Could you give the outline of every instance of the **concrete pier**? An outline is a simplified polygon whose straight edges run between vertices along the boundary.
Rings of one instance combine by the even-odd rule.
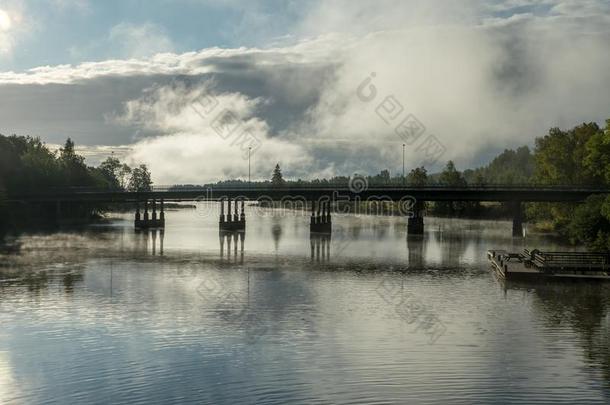
[[[140,202],[136,202],[136,210],[134,222],[135,229],[137,229],[165,228],[165,223],[164,202],[162,199],[160,202],[160,213],[157,212],[157,205],[155,200],[152,200],[152,215],[149,214],[149,205],[148,200],[144,200],[144,212],[143,217],[140,210]]]
[[[310,232],[315,233],[326,233],[330,234],[332,231],[332,220],[330,210],[330,202],[326,201],[320,201],[318,202],[312,201],[311,206]]]
[[[246,226],[245,211],[245,203],[244,199],[234,199],[234,209],[232,210],[232,199],[226,199],[227,203],[227,213],[225,216],[225,199],[219,200],[220,206],[219,229],[222,231],[245,231]],[[240,202],[241,204],[241,214],[240,211]]]
[[[523,222],[523,212],[522,203],[519,201],[514,201],[511,203],[513,215],[512,236],[520,238],[524,237]]]

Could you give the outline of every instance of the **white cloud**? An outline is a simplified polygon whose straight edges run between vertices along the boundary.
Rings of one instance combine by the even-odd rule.
[[[126,160],[147,163],[155,175],[155,182],[164,184],[183,183],[200,183],[222,178],[245,178],[247,174],[246,152],[249,141],[240,146],[241,137],[246,133],[250,140],[256,140],[252,155],[254,162],[263,161],[264,165],[254,165],[253,178],[268,178],[270,162],[290,163],[292,171],[305,171],[312,163],[312,159],[301,146],[285,139],[273,138],[265,121],[255,116],[257,108],[267,101],[261,98],[251,99],[239,93],[214,93],[209,82],[188,87],[180,80],[165,86],[156,86],[146,91],[144,97],[126,102],[124,114],[116,118],[120,122],[160,131],[162,136],[142,139],[134,144]],[[229,131],[219,131],[215,123],[228,110],[235,119],[235,125]]]
[[[456,2],[404,1],[385,0],[378,2],[340,0],[328,3],[314,11],[302,26],[305,31],[322,33],[331,30],[368,33],[345,54],[335,80],[324,87],[320,101],[311,111],[309,131],[324,139],[342,137],[352,139],[352,148],[361,145],[362,151],[356,156],[367,157],[366,148],[376,148],[376,153],[368,153],[369,159],[378,167],[385,159],[396,162],[400,160],[399,140],[393,132],[394,125],[388,125],[375,115],[375,107],[385,96],[394,95],[407,112],[413,113],[449,148],[444,159],[454,159],[463,165],[476,164],[481,151],[528,143],[552,126],[572,126],[584,121],[600,121],[609,115],[610,94],[602,90],[610,85],[610,18],[607,2],[584,1],[580,10],[573,1],[553,1],[548,4],[550,14],[537,17],[523,9],[520,14],[501,17],[489,11],[491,2],[477,1]],[[372,71],[377,74],[374,84],[379,92],[378,99],[370,105],[361,102],[354,94],[355,89]],[[496,2],[495,12],[504,11],[532,2]],[[419,162],[420,154],[414,147],[407,150],[407,162]],[[382,152],[386,148],[395,148],[393,153]]]

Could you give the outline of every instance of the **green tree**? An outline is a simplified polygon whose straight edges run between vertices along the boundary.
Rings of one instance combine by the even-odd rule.
[[[576,127],[568,131],[563,131],[558,128],[552,128],[546,136],[536,139],[535,160],[536,164],[535,177],[536,182],[544,184],[569,185],[595,184],[595,178],[585,165],[585,158],[588,154],[587,145],[592,138],[601,131],[597,123],[588,123]]]
[[[389,170],[385,169],[378,174],[372,177],[369,177],[368,180],[369,184],[374,185],[386,185],[390,183],[391,176]]]
[[[75,150],[75,143],[69,138],[68,138],[63,148],[60,149],[59,163],[63,166],[65,185],[74,186],[91,186],[91,178],[84,162],[84,157],[77,154]]]
[[[152,185],[151,174],[146,165],[142,164],[132,170],[131,177],[128,184],[128,189],[131,191],[152,191]]]
[[[285,185],[285,181],[282,174],[281,169],[278,162],[274,168],[271,180],[271,184],[276,187],[280,187]]]
[[[84,157],[76,153],[74,142],[69,138],[58,153],[50,151],[46,145],[37,138],[18,136],[14,135],[7,137],[0,134],[0,222],[7,217],[8,207],[4,204],[7,196],[16,195],[25,192],[42,190],[57,187],[74,186],[97,187],[117,187],[118,183],[122,188],[131,183],[134,188],[143,190],[150,189],[152,183],[150,173],[144,165],[139,167],[134,176],[130,175],[131,169],[126,165],[122,165],[113,157],[106,160],[98,168],[86,166]],[[11,205],[11,222],[26,218],[28,214],[19,205]],[[96,212],[107,207],[102,204],[89,207]],[[51,207],[42,207],[45,211],[54,212]]]
[[[425,186],[428,181],[428,177],[426,169],[423,167],[419,167],[410,171],[410,172],[407,176],[407,184],[411,186],[418,187]]]
[[[17,190],[24,191],[69,184],[64,166],[58,161],[56,155],[50,151],[38,138],[26,138],[25,146],[20,156],[19,179],[9,184],[9,190]]]
[[[497,184],[523,184],[530,183],[535,169],[535,163],[534,156],[526,145],[515,150],[507,149],[497,156],[486,166],[473,170],[468,170],[464,171],[464,176],[468,183],[480,184],[484,183]]]
[[[462,174],[457,170],[453,161],[449,161],[439,177],[439,182],[446,186],[457,187],[464,187],[468,184]],[[468,206],[466,203],[458,201],[447,201],[449,202],[439,201],[434,204],[434,213],[441,215],[450,215],[463,214]]]
[[[585,146],[585,150],[584,166],[587,170],[588,174],[595,184],[603,184],[610,185],[610,119],[606,121],[607,125],[605,131],[599,131],[590,137]]]
[[[444,170],[443,170],[439,179],[441,183],[448,186],[461,187],[466,186],[466,182],[464,178],[461,173],[457,170],[453,161],[448,161],[448,162]]]
[[[547,184],[561,184],[577,186],[610,186],[610,120],[608,120],[606,129],[602,131],[596,123],[583,124],[567,131],[554,128],[545,137],[537,138],[535,156],[536,166],[535,175],[536,181]],[[581,243],[594,250],[610,250],[608,242],[610,238],[610,198],[603,196],[594,196],[579,204],[558,203],[532,204],[528,210],[528,215],[535,220],[549,220],[558,233],[567,237],[574,243]]]
[[[474,184],[479,185],[485,185],[487,182],[486,177],[481,173],[477,173],[474,178]]]
[[[598,183],[600,175],[591,170],[591,164],[586,164],[587,156],[591,155],[591,148],[595,141],[596,135],[600,133],[600,127],[595,123],[588,123],[576,127],[570,130],[564,131],[558,128],[552,128],[546,136],[536,139],[535,158],[536,165],[534,175],[535,183],[558,185],[588,185]],[[568,233],[568,226],[573,216],[576,205],[563,203],[559,204],[543,203],[539,204],[531,204],[528,210],[528,216],[540,220],[549,220],[557,231],[563,234]]]
[[[598,196],[590,196],[583,204],[575,208],[573,217],[568,226],[569,235],[572,243],[583,243],[590,249],[596,251],[610,251],[610,196]]]
[[[131,167],[126,164],[119,162],[121,161],[113,156],[110,156],[100,164],[99,169],[110,186],[114,188],[125,189],[127,188],[132,172]]]
[[[114,188],[120,188],[119,176],[119,172],[122,166],[121,162],[116,158],[114,156],[110,156],[100,164],[99,169],[109,184]]]
[[[122,164],[121,167],[118,172],[118,177],[119,185],[121,189],[126,189],[127,187],[132,174],[132,170],[131,167],[126,164]]]

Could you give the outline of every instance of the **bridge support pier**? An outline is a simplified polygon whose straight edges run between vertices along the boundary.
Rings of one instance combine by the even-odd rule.
[[[332,231],[332,220],[330,210],[330,201],[318,201],[316,205],[316,201],[312,201],[311,204],[312,209],[310,223],[310,232],[315,233],[323,233],[330,234]],[[316,206],[317,208],[317,214],[316,211]]]
[[[234,199],[234,210],[232,210],[232,201],[229,197],[227,200],[227,213],[225,216],[225,199],[220,199],[220,210],[219,227],[220,231],[245,231],[246,226],[245,211],[245,201],[242,199]],[[239,206],[241,202],[241,214]]]
[[[523,210],[521,201],[513,201],[511,203],[513,216],[512,231],[512,236],[518,238],[524,237],[523,222]]]
[[[408,219],[407,231],[408,235],[424,235],[424,202],[416,201],[413,208],[413,215],[410,217]]]
[[[136,202],[136,210],[134,222],[135,229],[137,229],[165,228],[165,222],[164,203],[162,199],[160,202],[160,212],[158,216],[156,201],[152,199],[152,216],[149,215],[149,205],[148,200],[144,200],[144,214],[142,215],[140,211],[140,201]]]

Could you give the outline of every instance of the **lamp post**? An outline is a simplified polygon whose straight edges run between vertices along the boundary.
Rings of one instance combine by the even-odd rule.
[[[251,183],[251,147],[248,147],[248,184],[250,187]]]
[[[407,183],[406,182],[405,173],[405,146],[406,146],[403,142],[402,147],[402,170],[403,184]]]

